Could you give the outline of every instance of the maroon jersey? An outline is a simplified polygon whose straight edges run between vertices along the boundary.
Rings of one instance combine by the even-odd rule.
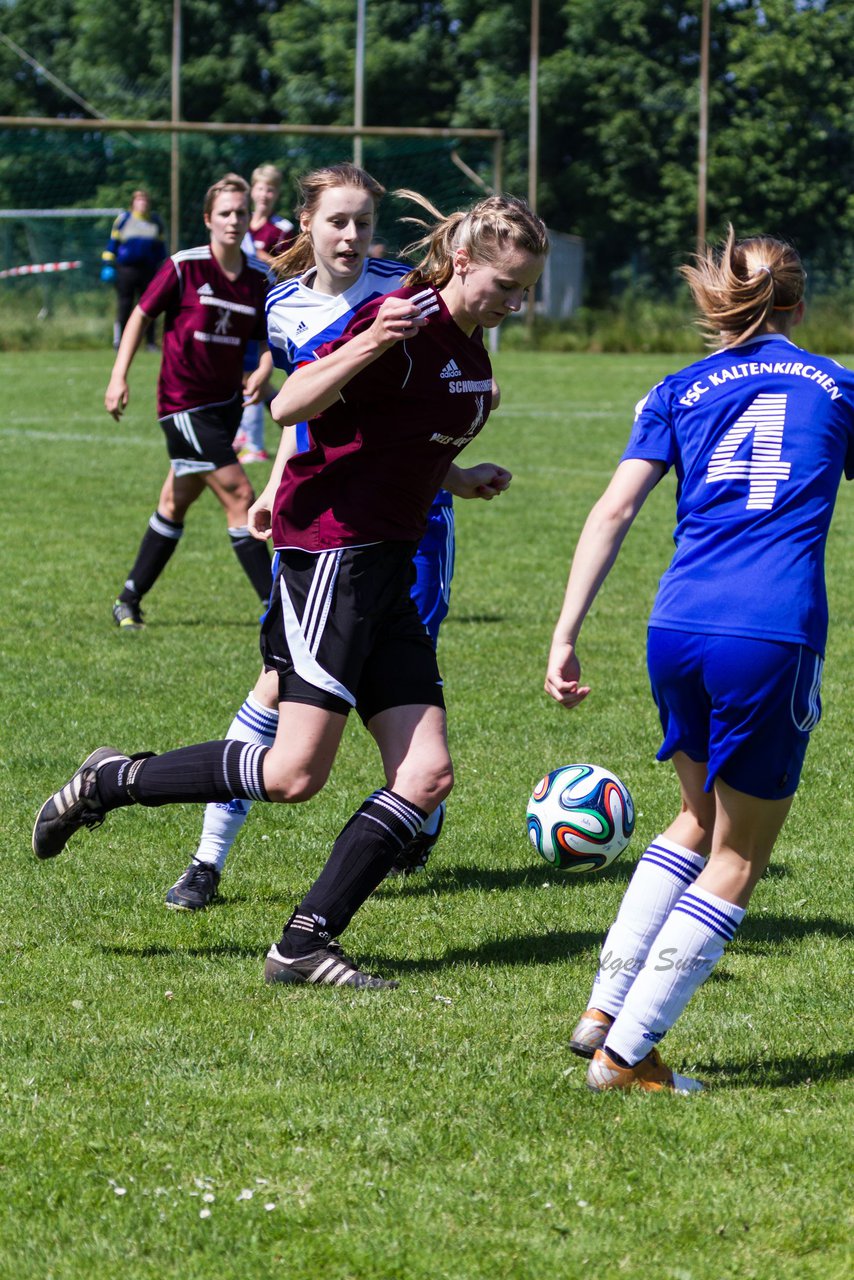
[[[250,228],[243,240],[241,248],[250,256],[260,250],[272,255],[282,253],[295,240],[295,229],[290,221],[278,215],[274,215],[258,228]]]
[[[439,310],[415,337],[395,344],[345,384],[339,401],[309,422],[311,448],[289,460],[278,491],[273,514],[273,545],[315,551],[387,540],[416,541],[425,533],[430,506],[457,454],[476,436],[488,416],[492,397],[492,370],[479,329],[471,337],[464,335],[439,296]],[[361,308],[338,339],[317,349],[319,359],[370,326],[384,298],[379,298]],[[398,289],[390,296],[409,297],[420,289]]]
[[[217,262],[208,245],[179,252],[166,261],[143,294],[139,306],[149,318],[165,313],[164,330],[156,409],[160,418],[174,413],[223,403],[233,398],[242,385],[244,351],[249,340],[266,340],[265,303],[268,284],[266,268],[243,257],[243,268],[237,280],[230,281]]]

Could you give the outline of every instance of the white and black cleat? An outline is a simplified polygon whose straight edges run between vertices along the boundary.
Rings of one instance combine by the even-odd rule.
[[[291,959],[281,955],[276,944],[271,945],[266,957],[264,977],[267,983],[308,984],[365,989],[396,989],[400,984],[396,981],[386,980],[363,971],[344,953],[339,944],[334,944]]]
[[[32,835],[32,848],[39,859],[53,858],[62,852],[71,836],[82,827],[95,828],[103,822],[105,815],[98,793],[97,776],[99,770],[106,762],[128,760],[128,756],[111,747],[100,747],[90,754],[66,784],[44,802],[36,818]]]

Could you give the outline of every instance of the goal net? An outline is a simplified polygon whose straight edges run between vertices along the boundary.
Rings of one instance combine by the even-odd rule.
[[[99,282],[101,258],[117,211],[128,208],[133,189],[144,186],[152,195],[152,208],[169,224],[172,151],[170,133],[100,129],[94,120],[91,131],[38,127],[0,129],[0,298],[31,296],[35,309],[44,312],[61,296],[89,294],[102,299],[108,291]],[[284,179],[278,212],[291,217],[296,194],[295,179],[313,168],[353,159],[353,136],[243,133],[179,133],[180,222],[177,239],[181,249],[207,241],[201,204],[207,188],[227,171],[238,172],[248,179],[256,166],[270,162],[282,170]],[[444,212],[471,200],[493,181],[492,141],[481,138],[397,136],[362,138],[362,164],[390,191],[404,186],[423,192]],[[404,208],[392,198],[383,203],[377,235],[394,255],[414,234],[398,221]]]

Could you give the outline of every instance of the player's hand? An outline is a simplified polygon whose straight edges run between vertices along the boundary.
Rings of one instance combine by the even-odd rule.
[[[257,540],[265,541],[272,537],[272,510],[275,494],[269,494],[265,489],[249,508],[247,521],[250,532]]]
[[[457,495],[464,498],[479,498],[485,500],[491,500],[509,487],[512,479],[512,473],[496,464],[483,463],[467,468],[460,468],[459,478],[465,491]]]
[[[257,404],[261,398],[262,392],[265,386],[266,378],[261,370],[257,369],[247,377],[243,388],[242,401],[243,405],[250,405]]]
[[[560,704],[568,708],[578,705],[590,693],[590,687],[580,685],[580,664],[573,645],[553,640],[549,656],[545,684],[545,691]]]
[[[381,304],[373,323],[367,332],[379,347],[387,347],[396,342],[415,336],[419,330],[427,324],[430,316],[439,310],[439,302],[435,291],[431,285],[409,298],[390,297]]]
[[[127,406],[129,397],[129,388],[126,380],[122,378],[111,378],[104,398],[105,408],[118,423]]]

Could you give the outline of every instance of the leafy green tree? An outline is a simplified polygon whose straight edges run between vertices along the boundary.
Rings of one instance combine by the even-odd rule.
[[[835,269],[849,273],[854,262],[854,107],[850,91],[854,76],[854,6],[844,2],[794,3],[789,0],[756,0],[731,6],[726,75],[714,117],[710,153],[710,214],[718,231],[730,219],[742,234],[763,230],[793,238],[814,269],[832,275]]]
[[[538,206],[552,227],[584,237],[591,296],[598,300],[631,282],[665,288],[675,284],[675,264],[693,250],[696,232],[700,0],[544,0],[541,7]],[[741,233],[762,228],[795,238],[815,274],[854,267],[854,7],[849,0],[713,0],[707,226],[716,236],[730,219]],[[520,194],[528,190],[529,0],[367,0],[365,114],[366,124],[501,128],[506,137],[504,186]],[[182,107],[187,120],[352,124],[354,96],[356,0],[183,0]],[[105,115],[166,120],[170,112],[171,6],[160,0],[77,0],[0,0],[0,30]],[[43,169],[68,178],[68,188],[118,201],[119,174],[141,172],[141,145],[95,133],[86,156],[56,138],[15,142],[0,152],[0,202],[23,170]],[[59,87],[0,42],[0,113],[27,115],[86,114]],[[146,143],[142,176],[163,198],[168,178],[168,140]],[[188,186],[223,166],[220,144],[193,143]],[[282,144],[280,163],[291,173],[317,162],[320,148]],[[234,168],[249,170],[256,154],[243,137],[229,144]],[[466,151],[485,182],[492,178],[488,149]],[[373,144],[365,156],[383,156],[392,145]],[[329,142],[329,159],[341,157],[342,144]],[[423,169],[428,195],[435,171]]]

